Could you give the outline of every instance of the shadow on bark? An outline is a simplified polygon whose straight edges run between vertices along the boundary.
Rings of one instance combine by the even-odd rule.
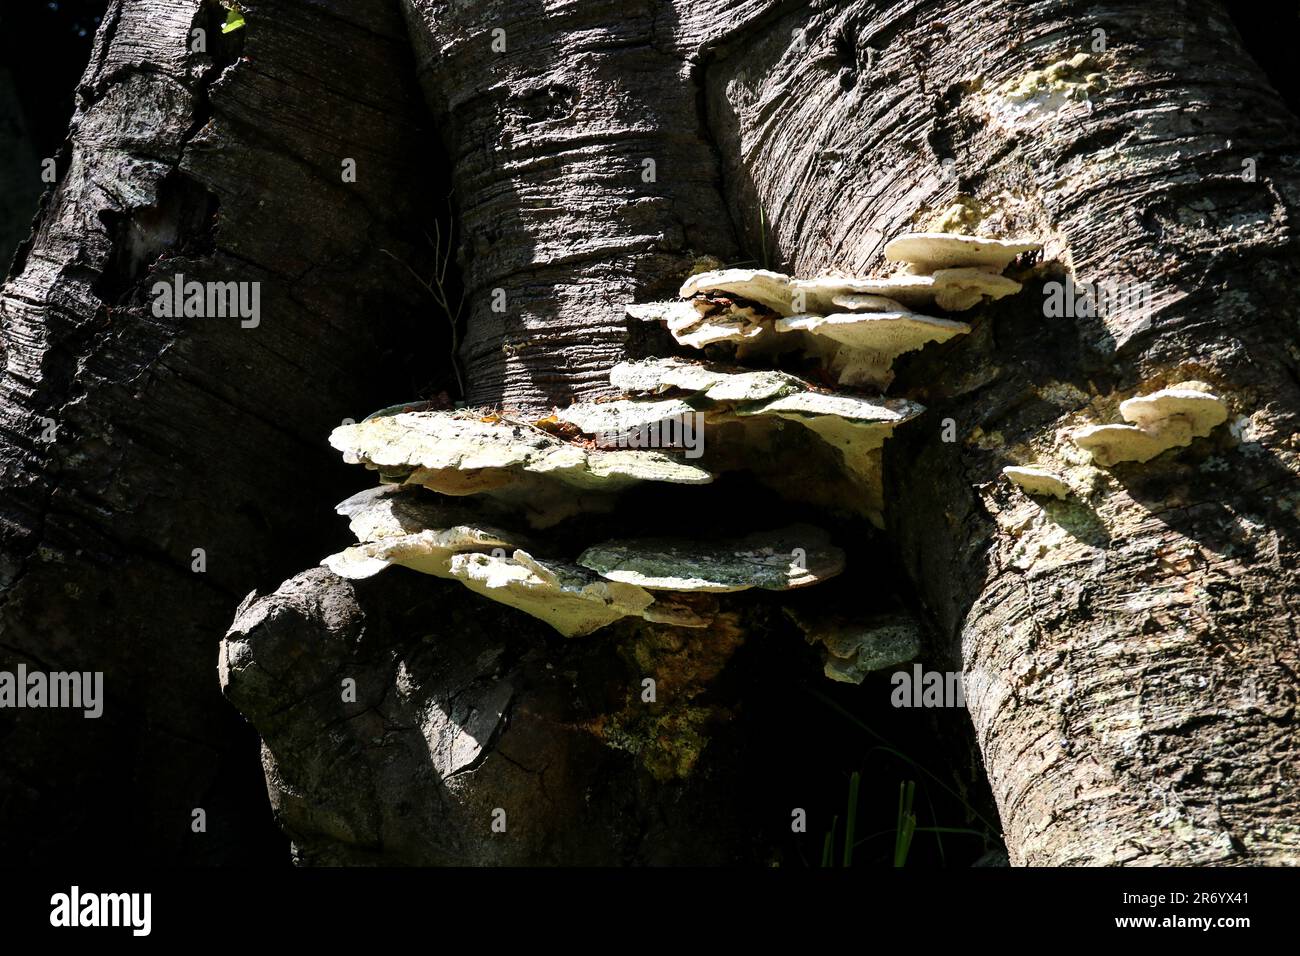
[[[342,543],[343,529],[319,518],[357,484],[325,440],[338,422],[429,386],[432,368],[445,363],[444,327],[417,286],[396,280],[382,246],[426,269],[427,246],[415,221],[440,215],[445,169],[420,98],[403,22],[387,0],[313,7],[261,4],[232,46],[214,26],[215,3],[200,10],[169,0],[119,0],[110,7],[82,85],[62,176],[45,202],[36,234],[4,292],[6,374],[3,594],[3,665],[104,672],[106,714],[92,722],[57,711],[5,711],[0,727],[8,859],[284,862],[284,841],[271,827],[252,733],[221,697],[214,673],[217,645],[242,594],[277,583]],[[262,284],[260,321],[158,316],[152,286],[179,274],[188,280]],[[192,52],[192,29],[207,29],[208,53]],[[358,160],[355,183],[340,176],[345,157]],[[191,829],[198,808],[206,813],[206,832]],[[49,421],[58,440],[39,439]]]

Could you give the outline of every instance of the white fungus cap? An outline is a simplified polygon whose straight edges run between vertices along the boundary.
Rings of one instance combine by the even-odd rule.
[[[831,290],[829,297],[832,305],[853,311],[904,311],[933,305],[948,311],[964,311],[979,304],[986,298],[994,300],[1019,292],[1023,285],[985,267],[960,267],[939,270],[929,275],[904,274],[881,279],[854,281],[851,290],[846,283],[841,289]],[[899,302],[901,306],[893,310],[876,308],[877,300]]]
[[[991,267],[1000,272],[1019,254],[1041,249],[1041,243],[990,239],[972,236],[943,233],[911,233],[896,238],[885,246],[885,256],[888,261],[910,263],[915,271],[923,274],[956,267]]]
[[[1022,489],[1026,494],[1038,496],[1050,496],[1064,500],[1070,492],[1068,484],[1056,474],[1044,469],[1022,466],[1009,466],[1002,469],[1002,473],[1013,483]]]
[[[841,345],[832,362],[842,384],[887,386],[893,377],[890,367],[895,357],[933,342],[940,342],[970,331],[968,323],[908,312],[861,312],[832,314],[827,316],[804,315],[781,318],[773,326],[778,333],[804,332],[813,340],[828,340]]]
[[[938,270],[934,273],[935,287],[934,301],[939,308],[949,311],[963,311],[981,303],[985,297],[994,300],[1019,292],[1023,286],[1018,282],[982,267],[962,267]]]
[[[906,312],[910,310],[905,305],[897,300],[883,296],[871,294],[839,293],[831,296],[831,304],[853,312]],[[831,308],[831,312],[838,311]]]
[[[1077,446],[1089,452],[1096,463],[1108,467],[1120,462],[1131,461],[1142,463],[1150,460],[1168,449],[1189,444],[1191,439],[1190,430],[1185,424],[1176,424],[1172,427],[1155,430],[1147,430],[1130,425],[1112,424],[1085,427],[1076,432],[1072,438]]]
[[[1224,402],[1209,391],[1207,386],[1197,382],[1183,382],[1147,395],[1133,398],[1120,404],[1120,414],[1129,423],[1148,428],[1175,417],[1188,421],[1193,437],[1207,437],[1212,429],[1227,420],[1228,411]]]
[[[630,317],[645,321],[663,321],[675,340],[681,345],[702,349],[709,345],[726,342],[739,343],[756,339],[769,330],[771,313],[734,303],[709,309],[707,300],[660,302],[628,305],[625,310]]]
[[[1227,420],[1227,404],[1210,392],[1207,384],[1196,382],[1182,382],[1147,395],[1127,400],[1120,405],[1121,416],[1133,424],[1125,425],[1115,424],[1086,427],[1075,432],[1073,439],[1078,446],[1090,452],[1095,462],[1106,467],[1125,461],[1146,462],[1170,448],[1188,446],[1194,438],[1205,437],[1218,425]]]
[[[783,274],[767,270],[726,269],[696,274],[688,278],[681,287],[679,294],[683,299],[709,292],[727,293],[759,303],[780,313],[789,313],[791,301],[790,278]]]

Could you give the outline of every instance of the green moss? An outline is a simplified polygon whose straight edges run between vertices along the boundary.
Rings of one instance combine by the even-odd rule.
[[[719,270],[724,267],[723,261],[714,256],[707,255],[697,257],[693,262],[687,276],[688,278],[695,275]]]
[[[656,780],[663,781],[686,778],[693,770],[708,742],[703,728],[714,716],[711,708],[688,705],[667,712],[631,717],[626,714],[616,716],[607,721],[599,734],[608,746],[635,755]]]
[[[1065,500],[1041,499],[1043,507],[1049,518],[1076,539],[1083,542],[1098,547],[1103,546],[1110,540],[1110,533],[1105,524],[1092,509],[1085,504],[1071,498]]]
[[[1097,61],[1087,54],[1080,53],[1067,60],[1059,61],[1041,69],[1028,72],[1019,78],[1003,84],[998,90],[1001,95],[1014,101],[1022,101],[1054,94],[1061,94],[1071,99],[1084,99],[1106,88],[1107,82]]]
[[[978,200],[968,196],[959,195],[954,202],[939,213],[931,221],[927,231],[946,233],[957,233],[973,235],[981,221],[989,214],[989,208]]]

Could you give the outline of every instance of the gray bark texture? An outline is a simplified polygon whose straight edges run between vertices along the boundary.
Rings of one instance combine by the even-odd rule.
[[[759,864],[762,852],[726,784],[739,780],[741,752],[725,728],[711,744],[713,760],[686,781],[657,781],[627,752],[612,748],[596,734],[600,721],[623,706],[625,688],[638,685],[648,647],[657,646],[656,670],[664,696],[680,693],[683,682],[671,680],[675,661],[698,667],[709,651],[650,639],[631,628],[590,641],[563,641],[546,627],[510,609],[484,602],[456,584],[407,573],[348,583],[322,568],[300,574],[266,598],[249,597],[222,646],[221,677],[229,697],[264,737],[263,759],[276,818],[292,838],[297,862],[315,865],[550,865]],[[348,680],[355,682],[355,699],[342,693]]]
[[[892,390],[930,408],[885,447],[887,522],[933,636],[926,659],[964,671],[969,711],[1014,865],[1283,864],[1300,859],[1300,735],[1296,734],[1300,377],[1294,217],[1300,209],[1300,127],[1246,53],[1220,1],[908,2],[647,0],[607,3],[403,0],[419,80],[451,161],[469,323],[461,354],[471,403],[536,412],[606,391],[609,366],[662,345],[623,317],[626,303],[669,295],[699,256],[759,259],[798,275],[882,270],[884,243],[968,195],[1007,233],[1042,239],[1049,262],[1021,294],[978,312],[973,333],[899,362]],[[210,673],[214,637],[250,580],[315,564],[330,467],[322,438],[339,418],[408,397],[356,372],[414,333],[399,320],[421,306],[374,252],[412,211],[403,183],[419,189],[418,107],[400,79],[405,43],[388,4],[259,5],[240,59],[199,64],[176,45],[195,16],[191,4],[127,0],[100,35],[63,175],[2,304],[6,358],[3,641],[7,654],[65,665],[103,660],[134,741],[132,774],[200,778],[194,755],[224,752]],[[665,783],[592,738],[657,647],[692,695],[706,695],[752,621],[687,644],[657,630],[560,644],[518,616],[402,571],[354,586],[316,569],[245,600],[220,652],[223,689],[260,733],[271,799],[303,862],[716,862],[755,859],[741,829],[717,828],[742,772],[711,743],[702,783]],[[1229,427],[1152,461],[1096,471],[1068,502],[1031,508],[998,477],[1005,464],[1079,465],[1067,430],[1115,419],[1119,400],[1188,378],[1208,383],[1233,409]],[[284,298],[260,331],[155,321],[139,301],[160,251],[190,272],[264,278]],[[1044,318],[1042,279],[1135,279],[1154,288],[1153,314]],[[1084,52],[1105,83],[1093,96],[1014,116],[999,107],[999,87]],[[34,820],[53,777],[26,728],[2,758]],[[359,192],[336,185],[337,158],[363,146],[381,168]],[[73,741],[90,767],[121,740]],[[487,827],[496,808],[524,822],[499,841]],[[59,443],[38,444],[40,415],[62,423]],[[185,570],[195,546],[209,546],[208,575]],[[680,821],[693,814],[713,821],[703,837]],[[357,702],[339,701],[344,677],[357,679]],[[143,125],[114,96],[147,106]]]
[[[546,13],[531,5],[410,3],[423,76],[452,139],[460,208],[470,236],[525,235],[527,252],[512,261],[492,246],[467,250],[467,281],[477,304],[491,285],[515,292],[508,319],[473,310],[466,356],[477,397],[537,408],[557,398],[541,371],[567,366],[568,393],[581,393],[612,357],[590,328],[617,321],[618,305],[679,278],[654,271],[665,257],[760,249],[796,274],[881,267],[881,246],[963,192],[996,207],[1008,233],[1042,237],[1048,257],[1083,280],[1127,276],[1153,286],[1154,314],[1137,324],[1124,315],[1045,320],[1038,288],[988,309],[974,332],[907,364],[893,391],[918,396],[932,412],[886,452],[891,527],[937,637],[934,652],[965,671],[970,709],[1014,864],[1295,863],[1297,856],[1296,628],[1298,370],[1295,237],[1298,125],[1245,52],[1222,4],[1210,2],[763,3],[623,3],[616,22],[588,3]],[[1099,474],[1086,497],[1028,530],[997,517],[1010,508],[1001,466],[1066,456],[1063,427],[1113,419],[1119,399],[1185,378],[1206,381],[1230,401],[1236,424],[1184,453]],[[999,121],[988,101],[998,85],[1086,52],[1107,83],[1104,93],[1041,119]],[[526,331],[535,351],[490,356],[484,346]],[[641,155],[658,158],[659,181],[647,187],[634,175]],[[508,54],[482,53],[493,27],[506,29]],[[548,272],[559,267],[584,283],[578,298]],[[956,420],[959,442],[939,440],[944,418]]]
[[[321,521],[350,479],[323,439],[343,416],[362,416],[396,389],[415,389],[407,349],[433,348],[427,297],[379,247],[422,267],[428,244],[406,217],[421,206],[432,161],[404,23],[390,3],[260,3],[257,27],[222,37],[220,6],[186,0],[115,0],[108,9],[83,80],[58,175],[0,296],[4,396],[0,418],[0,666],[104,672],[105,711],[97,721],[69,711],[5,711],[0,719],[5,858],[49,859],[54,854],[202,861],[237,858],[267,830],[265,805],[257,806],[255,744],[221,696],[214,674],[218,642],[241,595],[317,560],[326,545]],[[261,282],[261,322],[254,329],[236,319],[159,319],[152,312],[151,286],[178,273],[195,280]],[[357,182],[340,181],[344,157],[358,160]],[[207,812],[207,833],[190,828],[195,807]],[[192,571],[196,547],[205,551],[206,572]],[[193,52],[193,30],[202,28],[206,52]]]

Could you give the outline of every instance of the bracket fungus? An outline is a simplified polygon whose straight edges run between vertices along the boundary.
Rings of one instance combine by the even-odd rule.
[[[760,304],[780,314],[788,312],[792,301],[789,276],[769,270],[724,269],[715,271],[699,273],[688,278],[680,288],[679,294],[684,300],[700,294],[722,293],[741,297]]]
[[[718,343],[752,343],[769,330],[774,313],[765,307],[755,307],[726,298],[712,297],[701,297],[688,301],[673,301],[628,305],[626,311],[629,316],[644,321],[663,321],[678,344],[699,349]]]
[[[587,431],[602,423],[639,420],[643,413],[628,411],[643,403],[646,417],[659,417],[666,409],[691,410],[701,416],[706,429],[731,424],[756,427],[763,420],[796,423],[836,451],[844,474],[856,483],[860,499],[858,512],[882,527],[883,496],[880,457],[881,448],[896,428],[925,411],[921,405],[906,400],[821,392],[798,377],[774,370],[730,370],[671,357],[622,363],[611,371],[611,383],[625,393],[654,396],[655,401],[600,403],[572,407],[560,415]],[[666,392],[682,393],[675,399],[662,401]],[[617,407],[615,413],[601,411],[610,405]]]
[[[658,358],[619,363],[610,372],[610,383],[623,393],[659,395],[672,391],[688,393],[687,397],[716,403],[761,401],[812,389],[811,385],[795,376],[775,370],[761,370],[729,369],[701,362],[675,358]]]
[[[915,658],[921,652],[921,634],[916,620],[906,614],[892,613],[872,616],[864,620],[847,618],[841,615],[822,612],[810,612],[786,608],[784,613],[804,634],[808,643],[821,645],[825,652],[823,672],[827,678],[844,683],[861,684],[868,674],[902,664]]]
[[[567,442],[534,426],[462,414],[399,410],[335,430],[330,440],[350,460],[376,468],[391,482],[353,496],[338,507],[360,543],[322,562],[342,577],[366,578],[393,564],[459,582],[484,596],[536,616],[567,636],[586,634],[626,617],[687,627],[707,627],[718,611],[709,594],[753,589],[783,590],[817,584],[842,572],[845,556],[822,529],[804,525],[717,542],[667,538],[610,541],[587,545],[576,561],[537,556],[534,544],[496,525],[523,502],[503,493],[557,486],[570,496],[608,479],[615,489],[646,478],[700,484],[713,474],[665,452],[604,452],[585,443]],[[775,370],[738,370],[669,358],[623,363],[611,371],[611,382],[634,398],[576,404],[550,418],[586,435],[620,435],[688,415],[706,424],[747,428],[761,420],[796,423],[837,456],[846,474],[879,485],[879,449],[894,428],[923,410],[907,400],[828,394],[794,376]],[[863,490],[862,501],[878,509],[881,491]]]
[[[341,577],[355,580],[367,578],[395,564],[435,577],[457,580],[472,590],[545,621],[565,636],[581,636],[628,616],[686,627],[705,627],[712,619],[712,608],[691,606],[672,596],[661,598],[639,587],[610,580],[574,563],[533,557],[533,545],[526,537],[477,524],[472,506],[460,499],[442,499],[412,486],[383,486],[366,490],[342,502],[335,511],[350,518],[350,527],[360,543],[320,562]]]
[[[391,565],[401,565],[420,572],[440,577],[451,577],[451,559],[458,553],[528,546],[526,538],[479,523],[477,511],[461,499],[440,499],[410,486],[382,485],[358,493],[336,506],[336,512],[349,518],[349,528],[360,543],[324,559],[321,563],[340,576],[354,580],[371,577]]]
[[[777,333],[803,332],[815,339],[826,339],[839,344],[831,360],[831,367],[841,384],[858,386],[867,385],[885,389],[893,380],[892,363],[899,355],[918,349],[931,342],[940,342],[970,331],[968,323],[907,312],[852,312],[827,315],[800,315],[783,318],[775,323]]]
[[[1011,482],[1019,487],[1027,494],[1033,496],[1048,496],[1063,500],[1070,494],[1070,487],[1062,478],[1047,470],[1035,467],[1015,466],[1003,467],[1002,472]]]
[[[860,293],[836,293],[830,296],[830,306],[822,311],[831,313],[847,310],[851,312],[874,312],[897,313],[909,311],[908,307],[896,300],[882,295]]]
[[[1019,292],[1022,288],[1021,283],[993,271],[977,267],[961,267],[939,270],[932,275],[935,283],[934,294],[934,304],[947,311],[965,311],[986,300],[996,300]]]
[[[886,260],[908,264],[904,273],[889,277],[851,277],[838,274],[796,279],[771,270],[723,269],[691,275],[679,290],[684,301],[628,305],[628,314],[638,319],[663,321],[679,344],[699,348],[724,343],[735,345],[737,356],[798,351],[830,365],[840,384],[885,389],[892,381],[891,362],[901,354],[970,331],[966,324],[913,311],[931,306],[954,313],[1021,291],[1021,283],[1000,274],[1019,254],[1041,250],[1040,243],[1002,240],[952,233],[914,233],[898,237],[885,246]]]
[[[824,314],[845,309],[852,311],[904,311],[935,306],[946,311],[966,311],[986,300],[995,300],[1021,291],[1022,284],[987,267],[964,266],[937,270],[931,274],[903,274],[877,279],[850,279],[831,276],[810,280],[794,280],[792,287],[796,293],[803,292],[808,312]]]
[[[520,520],[544,529],[583,512],[616,512],[622,491],[644,484],[704,485],[724,471],[750,471],[758,486],[777,486],[785,497],[882,522],[881,449],[893,430],[925,410],[912,401],[830,391],[786,372],[661,358],[621,363],[609,372],[617,398],[575,404],[536,421],[514,421],[501,414],[437,410],[418,403],[394,406],[333,431],[329,441],[349,461],[376,470],[382,483],[340,504],[358,543],[321,562],[343,577],[366,578],[394,564],[449,580],[546,622],[566,636],[585,635],[625,618],[684,628],[721,627],[738,616],[724,605],[739,591],[802,589],[840,575],[847,559],[823,529],[804,524],[713,541],[687,534],[603,541],[573,523],[541,545],[509,529]],[[631,318],[663,322],[678,343],[695,348],[731,346],[738,354],[796,350],[827,362],[843,384],[888,387],[897,355],[970,331],[968,323],[911,311],[926,306],[956,312],[1019,291],[1020,284],[999,274],[1015,256],[1038,245],[949,235],[917,234],[890,243],[887,259],[909,261],[910,272],[887,278],[827,276],[799,280],[770,270],[724,269],[694,274],[680,287],[681,300],[627,305]],[[827,676],[854,681],[886,660],[915,654],[915,634],[838,625],[817,638],[828,650]],[[665,441],[662,425],[675,422],[699,431],[701,443]],[[686,459],[703,455],[703,432],[709,435],[707,466]]]
[[[885,441],[897,426],[921,413],[922,407],[904,400],[870,399],[854,396],[807,392],[785,396],[736,411],[738,417],[763,416],[794,422],[815,433],[825,444],[838,450],[847,474],[858,482],[863,497],[860,510],[877,527],[884,527],[882,448]]]
[[[1222,399],[1212,393],[1208,385],[1200,382],[1181,382],[1147,395],[1129,399],[1120,404],[1120,416],[1131,424],[1107,424],[1079,429],[1072,435],[1074,443],[1089,453],[1097,464],[1106,467],[1129,461],[1143,463],[1172,448],[1188,446],[1195,438],[1207,437],[1213,429],[1227,420],[1228,410]]]
[[[566,442],[529,423],[509,423],[496,416],[482,418],[455,412],[421,411],[382,416],[334,429],[329,441],[349,463],[361,463],[378,471],[385,482],[419,485],[449,496],[484,494],[526,506],[532,526],[542,528],[584,510],[600,510],[600,503],[592,500],[647,480],[681,484],[706,484],[713,476],[704,469],[661,451],[634,449],[604,450]]]
[[[511,508],[496,495],[497,481],[411,482],[383,485],[358,493],[337,506],[359,543],[321,562],[343,578],[365,579],[394,564],[460,582],[475,592],[543,620],[566,636],[582,636],[628,616],[683,627],[705,627],[716,617],[716,603],[705,592],[804,587],[837,575],[843,568],[843,552],[831,545],[825,532],[807,525],[710,544],[687,539],[621,540],[588,546],[577,562],[540,556],[528,539],[479,520],[489,513],[495,522]],[[335,430],[335,443],[357,460],[398,473],[405,469],[453,470],[459,462],[475,471],[535,469],[535,478],[563,484],[572,477],[571,461],[558,446],[595,454],[533,430],[502,430],[502,424],[424,413],[412,423],[405,412],[371,419],[360,432]],[[728,399],[715,407],[729,410],[732,404],[779,399],[806,385],[780,372],[728,373],[667,359],[641,383],[658,390],[663,378],[695,385],[699,396],[718,394]],[[564,420],[581,428],[634,427],[669,415],[696,411],[680,399],[576,405]],[[428,447],[428,434],[444,438],[445,448]],[[453,486],[458,495],[430,493]]]
[[[362,543],[325,559],[322,563],[344,578],[364,579],[394,564],[434,576],[457,580],[474,592],[543,620],[565,636],[583,636],[626,617],[690,628],[708,627],[717,613],[716,605],[693,592],[727,592],[758,588],[781,590],[812,585],[839,574],[844,565],[844,555],[820,528],[804,525],[708,544],[685,539],[614,540],[586,548],[576,563],[540,557],[518,546],[521,539],[504,532],[463,524],[443,529],[415,527],[449,517],[442,504],[408,495],[427,495],[417,489],[391,488],[370,489],[343,502],[337,510],[352,517],[352,530],[363,538]]]
[[[490,548],[511,546],[507,536],[468,526],[456,526],[448,529],[427,529],[409,534],[392,536],[354,546],[325,559],[321,562],[338,576],[355,580],[368,578],[394,564],[439,577],[450,577],[451,559],[458,554]]]
[[[690,420],[695,414],[695,408],[680,399],[645,401],[623,400],[595,403],[579,403],[557,413],[557,419],[572,425],[587,434],[594,436],[598,445],[634,443],[639,432],[676,422],[687,422],[686,428],[690,428]]]
[[[908,263],[916,274],[930,274],[940,270],[962,267],[976,267],[994,270],[1000,274],[1019,254],[1041,250],[1041,244],[1034,242],[1002,240],[950,233],[912,233],[895,238],[886,245],[884,252],[887,261]]]
[[[711,618],[685,612],[670,603],[656,609],[655,597],[641,587],[604,580],[582,568],[564,562],[540,561],[525,551],[517,550],[509,557],[480,553],[457,554],[451,561],[451,576],[482,596],[522,611],[545,622],[567,637],[584,636],[625,617],[638,617],[690,627],[706,627]]]

